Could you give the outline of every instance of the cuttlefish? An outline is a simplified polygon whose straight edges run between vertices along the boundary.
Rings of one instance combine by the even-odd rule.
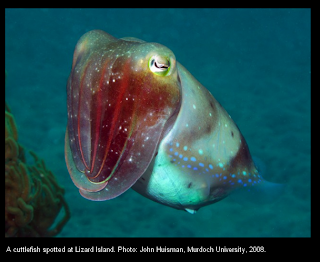
[[[157,43],[150,43],[131,37],[118,39],[103,31],[95,30],[82,35],[75,48],[71,72],[67,84],[67,96],[68,122],[65,139],[65,156],[68,170],[74,183],[79,189],[81,195],[88,199],[99,201],[113,199],[131,188],[147,198],[168,206],[194,213],[201,207],[221,200],[233,192],[240,189],[253,192],[273,190],[277,185],[263,179],[252,160],[247,143],[234,122],[227,112],[205,87],[200,84],[176,59],[174,53],[166,47]]]

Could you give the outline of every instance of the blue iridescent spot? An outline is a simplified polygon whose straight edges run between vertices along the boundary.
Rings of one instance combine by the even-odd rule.
[[[209,168],[212,169],[213,169],[213,167],[210,163],[209,165]]]
[[[184,161],[188,161],[188,158],[186,157],[183,158]]]
[[[176,152],[174,154],[175,156],[179,156],[177,155],[180,153]]]
[[[238,183],[242,183],[242,180],[240,179],[239,178]]]
[[[219,174],[216,174],[216,177],[219,177]]]
[[[176,146],[177,147],[179,147],[179,143],[177,141]]]
[[[173,148],[170,148],[169,151],[173,151]]]
[[[224,176],[223,179],[227,179],[227,176]]]
[[[232,178],[235,178],[237,176],[234,174],[232,174]]]
[[[180,153],[179,158],[182,158],[184,156],[181,154]]]
[[[195,162],[196,160],[196,158],[195,157],[191,157],[190,160]]]
[[[249,184],[251,182],[253,181],[250,179],[248,179]]]
[[[194,167],[193,170],[198,170],[198,168],[196,167]]]
[[[199,166],[204,167],[204,164],[203,163],[199,163]]]
[[[191,165],[187,165],[188,169],[189,168],[193,167]]]
[[[246,184],[242,185],[245,187],[248,185]]]

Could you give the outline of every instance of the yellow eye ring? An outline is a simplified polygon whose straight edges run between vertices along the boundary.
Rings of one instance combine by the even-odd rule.
[[[161,76],[165,76],[169,74],[170,72],[171,67],[170,63],[170,59],[166,57],[162,57],[158,55],[154,55],[156,56],[152,56],[149,60],[149,69],[154,73],[157,75]]]

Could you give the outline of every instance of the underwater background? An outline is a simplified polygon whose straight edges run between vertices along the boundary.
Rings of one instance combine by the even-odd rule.
[[[70,207],[71,218],[57,237],[311,237],[311,30],[311,9],[5,9],[5,67],[7,74],[5,98],[16,120],[19,134],[19,141],[26,149],[33,150],[43,159],[65,189],[65,198]],[[64,138],[67,121],[66,94],[66,82],[71,69],[74,48],[78,40],[83,34],[92,29],[101,29],[116,37],[133,36],[149,42],[158,42],[171,49],[179,62],[187,68],[193,76],[207,88],[232,117],[246,139],[252,155],[258,157],[265,180],[286,184],[284,193],[274,202],[261,205],[242,202],[229,197],[215,204],[201,208],[195,215],[158,204],[143,197],[131,189],[115,199],[102,202],[95,202],[83,199],[69,177],[64,158]]]

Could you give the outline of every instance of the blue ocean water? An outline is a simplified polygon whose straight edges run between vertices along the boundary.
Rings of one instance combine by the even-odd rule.
[[[309,237],[311,233],[311,159],[311,103],[310,98],[311,82],[311,30],[310,9],[5,9],[5,67],[8,72],[5,97],[16,119],[21,144],[37,153],[46,163],[66,190],[65,196],[71,210],[72,218],[57,237],[253,237]],[[230,198],[203,208],[193,215],[155,203],[130,190],[113,200],[102,202],[92,202],[81,197],[70,179],[64,160],[64,137],[67,121],[66,98],[66,82],[70,72],[74,47],[80,36],[92,29],[101,29],[116,37],[133,36],[147,41],[160,43],[170,48],[181,63],[207,88],[229,113],[237,124],[249,145],[252,155],[257,156],[265,165],[265,180],[286,184],[286,190],[278,200],[269,204],[259,205],[247,205]]]

